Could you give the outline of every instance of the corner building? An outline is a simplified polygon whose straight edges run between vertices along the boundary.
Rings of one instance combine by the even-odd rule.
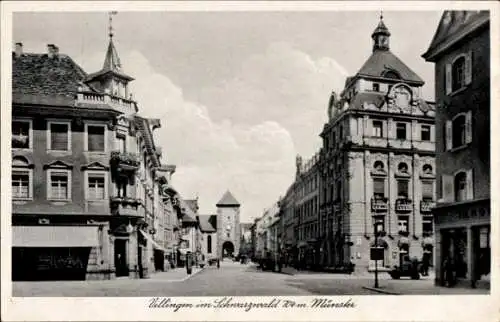
[[[433,211],[436,221],[436,285],[447,285],[447,275],[453,275],[456,282],[474,287],[482,286],[490,287],[491,248],[490,151],[490,19],[489,11],[445,11],[430,45],[423,57],[428,61],[435,63],[435,78],[437,111],[436,120],[437,133],[436,152],[438,195],[438,202]],[[452,273],[447,271],[445,261],[449,264]]]
[[[405,256],[421,258],[425,249],[433,255],[433,218],[431,210],[435,200],[435,130],[434,121],[435,113],[433,103],[421,99],[421,91],[424,81],[396,56],[389,49],[390,34],[381,17],[380,22],[372,34],[373,44],[372,54],[356,74],[346,79],[345,87],[341,94],[331,93],[328,109],[328,121],[321,134],[323,141],[319,164],[321,176],[320,197],[320,217],[321,229],[325,235],[326,256],[322,256],[323,266],[344,267],[353,262],[356,272],[374,269],[374,262],[370,260],[370,247],[376,245],[384,248],[384,261],[378,261],[380,270],[398,265]]]

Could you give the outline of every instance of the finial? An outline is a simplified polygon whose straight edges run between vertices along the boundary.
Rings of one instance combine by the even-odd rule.
[[[380,14],[380,19],[382,22],[383,18],[383,12],[381,9]]]
[[[109,17],[109,36],[111,40],[113,36],[114,35],[113,33],[112,20],[112,16],[117,14],[117,11],[112,11],[108,13]]]

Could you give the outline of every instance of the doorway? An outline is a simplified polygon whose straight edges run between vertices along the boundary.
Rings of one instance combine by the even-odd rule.
[[[234,251],[234,244],[230,241],[225,241],[222,246],[222,250],[223,258],[226,257],[233,257]]]
[[[117,277],[124,276],[129,276],[128,262],[126,254],[127,254],[126,249],[127,251],[127,239],[115,239],[114,245],[115,251],[115,261],[116,275]]]

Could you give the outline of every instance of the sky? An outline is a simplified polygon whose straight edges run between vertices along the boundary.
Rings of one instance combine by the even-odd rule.
[[[354,75],[371,54],[371,34],[378,23],[380,12],[317,11],[291,12],[165,12],[120,12],[113,17],[114,40],[124,71],[136,79],[129,85],[139,105],[139,113],[144,116],[161,119],[162,128],[156,131],[155,137],[163,151],[163,163],[177,165],[172,183],[185,199],[199,198],[200,214],[216,213],[215,205],[227,189],[241,202],[241,222],[248,222],[258,217],[284,194],[295,178],[295,158],[298,153],[308,160],[321,146],[319,135],[327,118],[327,104],[332,90],[340,92],[347,76]],[[57,44],[61,53],[69,55],[88,73],[98,71],[102,66],[108,42],[108,15],[104,12],[15,13],[13,17],[13,42],[22,42],[25,52],[46,52],[46,44]],[[422,90],[424,99],[434,100],[434,66],[420,58],[430,43],[439,22],[442,11],[420,11],[414,12],[386,11],[383,19],[391,34],[391,50],[426,82]]]

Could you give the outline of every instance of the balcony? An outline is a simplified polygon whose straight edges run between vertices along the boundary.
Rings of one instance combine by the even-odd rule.
[[[395,208],[396,212],[403,213],[407,213],[412,211],[412,200],[405,198],[400,198],[396,200],[395,204]]]
[[[128,216],[137,216],[139,215],[138,211],[138,207],[141,202],[138,199],[125,197],[125,198],[118,197],[114,197],[110,199],[111,212],[113,215]]]
[[[135,101],[131,99],[127,99],[105,93],[83,92],[79,92],[77,95],[77,100],[76,102],[78,106],[87,107],[108,109],[110,107],[118,111],[128,115],[137,112],[137,106]]]
[[[420,212],[423,213],[431,213],[433,208],[435,207],[435,202],[432,200],[422,200],[420,203]]]
[[[371,201],[371,206],[372,212],[386,212],[388,209],[388,205],[387,198],[372,198]]]
[[[134,173],[138,170],[140,163],[138,155],[134,153],[130,153],[117,151],[113,151],[111,154],[111,159],[110,163],[114,170],[125,173]]]

